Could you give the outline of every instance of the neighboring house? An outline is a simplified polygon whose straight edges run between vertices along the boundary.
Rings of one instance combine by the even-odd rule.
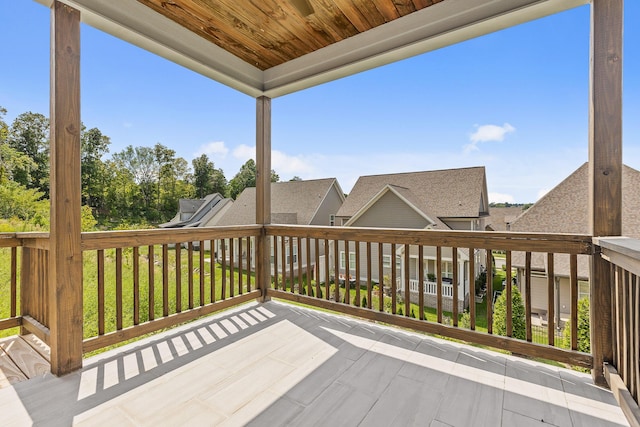
[[[511,225],[511,231],[518,232],[569,233],[576,234],[590,234],[589,223],[588,164],[585,163],[568,177],[517,218]],[[627,166],[623,166],[622,175],[622,235],[640,239],[640,172]],[[560,254],[554,255],[555,301],[556,324],[561,325],[570,315],[569,256]],[[531,294],[532,312],[537,314],[544,323],[548,309],[546,254],[532,253],[532,262]],[[578,256],[578,298],[589,296],[589,256]],[[517,279],[522,291],[523,286],[524,252],[513,253],[513,266],[518,269]]]
[[[360,177],[345,202],[336,215],[336,223],[342,226],[447,230],[484,230],[484,220],[489,211],[485,167],[467,168],[369,176]],[[426,304],[435,304],[436,275],[441,273],[443,282],[443,294],[446,298],[445,309],[451,310],[453,287],[452,280],[454,267],[458,269],[459,308],[467,307],[469,293],[468,266],[469,255],[466,249],[458,250],[458,260],[453,260],[451,248],[443,248],[441,269],[436,268],[436,247],[425,247],[424,252],[424,268]],[[409,276],[412,300],[418,297],[419,264],[417,247],[412,247],[411,253],[405,254],[403,245],[399,245],[392,255],[390,245],[384,245],[383,250],[383,267],[384,277],[379,278],[379,272],[377,247],[372,248],[372,280],[386,284],[391,276],[392,262],[396,263],[399,283],[404,283],[405,274]],[[349,247],[349,276],[355,275],[355,246]],[[340,250],[340,274],[345,276],[345,252],[343,244]],[[476,251],[476,266],[481,269],[482,251]],[[404,256],[409,256],[409,271],[404,271]]]
[[[513,206],[509,207],[489,207],[489,217],[485,218],[485,231],[491,231],[501,232],[504,231],[510,231],[511,223],[520,215],[524,212],[523,206]]]
[[[218,221],[233,204],[233,200],[229,198],[225,198],[218,193],[208,194],[204,199],[179,199],[179,211],[171,221],[158,225],[162,228],[181,228],[204,227],[209,227],[217,225]],[[210,249],[210,241],[205,241],[204,247],[205,251]],[[200,242],[193,242],[195,249],[199,250]]]
[[[290,224],[328,226],[332,225],[337,211],[342,205],[345,199],[343,191],[335,178],[312,180],[279,182],[271,183],[271,224]],[[255,186],[244,189],[232,206],[219,221],[217,225],[247,225],[256,223],[256,197]],[[301,268],[307,270],[315,266],[306,266],[306,240],[296,240],[292,242],[293,252],[294,274]],[[287,269],[290,267],[290,246],[287,237],[285,240]],[[282,275],[281,266],[282,256],[278,250],[278,271]],[[315,265],[315,254],[313,246],[310,255],[311,260]],[[301,260],[298,260],[298,244],[300,244]],[[271,246],[271,254],[273,259],[274,252],[272,239]],[[281,248],[281,241],[279,237],[276,243]],[[252,265],[255,261],[255,255],[252,253]],[[248,247],[243,242],[243,248]]]

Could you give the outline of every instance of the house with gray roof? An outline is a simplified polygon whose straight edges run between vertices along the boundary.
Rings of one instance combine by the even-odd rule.
[[[335,215],[345,200],[344,194],[336,178],[326,178],[313,180],[291,181],[271,183],[271,224],[289,224],[327,226],[333,225]],[[218,222],[220,226],[243,225],[256,224],[256,187],[247,187],[239,196]],[[290,255],[290,246],[286,243],[286,265],[290,266],[289,257],[293,255],[294,275],[300,267],[305,270],[312,269],[315,265],[307,266],[306,239],[297,239],[292,243],[293,251]],[[310,259],[315,260],[315,248],[311,247]],[[279,249],[282,243],[279,237],[277,243]],[[272,240],[272,257],[274,252]],[[301,252],[301,260],[297,258]],[[251,260],[256,260],[254,255]],[[297,250],[300,244],[300,252]],[[319,255],[324,256],[324,252]]]
[[[336,216],[336,222],[342,226],[447,230],[484,230],[484,220],[489,211],[485,167],[464,168],[368,176],[360,177]],[[443,248],[442,265],[438,269],[435,247],[424,248],[424,277],[428,278],[424,288],[426,305],[435,304],[435,281],[438,274],[442,275],[446,310],[452,310],[453,269],[457,268],[461,282],[457,284],[460,298],[458,304],[460,309],[467,306],[470,287],[468,280],[468,251],[462,248],[458,252],[458,259],[453,261],[451,248]],[[383,278],[378,277],[377,253],[372,255],[374,281],[388,283],[392,267],[391,263],[395,262],[401,277],[396,280],[401,281],[408,275],[413,299],[417,299],[418,290],[419,264],[417,248],[412,248],[409,254],[404,254],[404,245],[400,245],[395,254],[390,253],[390,247],[383,248]],[[345,250],[340,247],[340,273],[345,275]],[[355,268],[355,253],[349,248],[350,270]],[[481,267],[482,251],[476,251],[476,266]],[[404,259],[410,256],[409,271],[404,271]],[[354,269],[349,275],[356,274]]]
[[[510,231],[511,225],[515,220],[518,217],[525,211],[524,206],[511,206],[507,207],[490,207],[489,212],[489,216],[485,218],[485,231],[496,231],[500,232],[505,231]]]
[[[202,199],[179,199],[179,209],[175,217],[170,221],[159,225],[160,228],[204,227],[217,225],[217,221],[233,203],[233,199],[225,198],[217,192],[206,196]]]
[[[589,234],[589,224],[588,163],[586,162],[511,223],[511,231],[518,232],[569,233],[576,234]],[[623,164],[622,177],[622,235],[640,239],[640,172]],[[569,279],[570,275],[569,256],[562,254],[554,254],[555,311],[558,317],[555,324],[560,324],[570,316],[570,290]],[[537,313],[543,322],[548,311],[547,278],[547,265],[546,254],[532,253],[532,265],[531,292],[532,312]],[[585,256],[578,256],[578,298],[589,296],[589,258]],[[524,253],[512,253],[512,262],[514,267],[518,268],[518,284],[523,288]]]

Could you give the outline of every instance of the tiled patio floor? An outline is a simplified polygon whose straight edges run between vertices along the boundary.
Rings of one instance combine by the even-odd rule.
[[[592,385],[589,375],[390,328],[277,302],[251,304],[169,331],[86,360],[82,371],[59,378],[47,374],[0,390],[0,425],[178,426],[240,426],[514,426],[546,425],[567,426],[607,426],[628,425],[610,392]]]

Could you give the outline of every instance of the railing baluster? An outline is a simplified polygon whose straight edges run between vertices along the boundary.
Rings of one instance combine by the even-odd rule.
[[[122,272],[122,248],[116,248],[116,311],[116,330],[121,330],[123,327],[123,303],[122,280],[123,277]]]
[[[527,251],[525,254],[525,296],[524,294],[525,302],[525,309],[526,331],[526,340],[531,343],[532,339],[532,327],[531,314],[532,316],[531,307],[531,252]]]
[[[278,261],[279,263],[278,254],[278,244],[279,236],[273,236],[272,242],[273,262],[272,261],[273,267],[273,278],[274,290],[278,290],[279,279],[278,278]]]
[[[211,303],[216,302],[216,260],[215,253],[216,241],[212,239],[209,242],[209,260],[210,264],[209,269],[211,272],[211,284],[210,282],[211,290]]]
[[[513,281],[512,278],[512,251],[506,251],[506,258],[505,262],[506,266],[506,333],[508,337],[513,337],[513,309],[512,286]]]
[[[294,260],[295,257],[294,252],[294,247],[293,243],[294,239],[293,237],[289,237],[289,264],[290,286],[290,290],[293,294],[295,292],[294,277],[295,279]]]
[[[458,255],[458,251],[457,247],[452,247],[453,280],[452,295],[452,321],[453,326],[458,327],[458,309],[459,293],[458,288],[459,288]]]
[[[436,304],[437,308],[437,322],[442,324],[442,279],[443,275],[442,262],[442,250],[441,246],[436,246],[436,267],[437,271],[436,286],[436,296],[437,300]]]
[[[547,297],[548,301],[547,312],[547,325],[548,345],[555,346],[555,326],[554,322],[555,310],[555,278],[554,255],[553,253],[547,253]]]
[[[626,384],[628,384],[629,376],[629,330],[629,313],[628,306],[629,302],[628,298],[629,292],[629,272],[623,269],[622,276],[622,281],[621,304],[622,324],[621,322],[622,339],[621,343],[622,347],[622,360],[619,371],[620,375]],[[573,344],[573,338],[572,340],[572,346]]]
[[[476,313],[475,292],[471,289],[475,290],[475,248],[471,247],[469,249],[469,272],[470,294],[470,299],[469,303],[470,311],[469,310],[470,318],[470,329],[475,330]]]
[[[148,318],[150,321],[155,319],[155,306],[154,293],[155,289],[154,252],[154,246],[149,244],[148,249]]]
[[[104,335],[105,331],[105,321],[104,316],[105,312],[104,289],[104,250],[97,250],[97,286],[98,322],[98,335]]]
[[[221,298],[222,300],[226,299],[227,277],[227,258],[226,253],[227,239],[221,239],[222,253],[222,274],[221,279],[222,277],[221,292]]]
[[[306,244],[306,281],[307,291],[306,295],[311,296],[313,292],[312,293],[310,268],[311,266],[311,241],[309,238],[305,238]]]
[[[281,236],[281,240],[280,244],[281,248],[281,255],[282,261],[281,259],[282,267],[282,290],[286,291],[287,289],[287,249],[286,245],[285,236]]]
[[[418,249],[418,295],[419,317],[420,320],[424,320],[424,283],[425,279],[424,274],[424,246],[419,244]],[[457,319],[455,323],[457,325]]]
[[[635,339],[634,354],[633,360],[635,361],[634,365],[635,377],[635,387],[633,395],[634,399],[638,402],[640,391],[640,319],[640,282],[635,274],[633,275],[634,301],[634,307],[633,309],[635,321],[634,328],[635,333],[634,335]]]
[[[334,270],[334,302],[340,302],[339,295],[339,276],[340,272],[339,267],[339,240],[334,240]]]
[[[169,315],[169,266],[168,245],[163,243],[162,248],[162,268],[163,298],[163,316],[165,317]]]
[[[187,253],[188,275],[188,305],[189,309],[194,309],[194,283],[193,272],[194,268],[193,263],[193,252],[194,250],[192,241],[189,241],[187,245]]]
[[[361,272],[360,263],[360,242],[355,240],[355,300],[355,304],[357,307],[361,307],[361,297],[360,292],[361,294],[360,277]]]
[[[616,320],[615,324],[614,343],[616,367],[618,367],[618,373],[622,376],[621,370],[623,366],[622,362],[623,358],[623,342],[622,333],[623,311],[622,306],[623,280],[624,280],[622,267],[617,266],[613,266],[615,278],[615,303],[612,308],[613,312],[613,316]]]
[[[639,362],[637,351],[638,342],[637,325],[638,321],[637,317],[637,313],[635,309],[636,293],[637,293],[636,286],[636,276],[630,273],[629,308],[630,338],[629,353],[630,367],[629,390],[633,397],[637,399],[637,391],[636,386],[638,371],[638,360]]]
[[[243,245],[242,243],[243,239],[241,236],[238,240],[238,295],[242,295],[243,293],[243,260],[242,262],[243,256]]]
[[[199,294],[200,306],[204,306],[206,302],[205,299],[205,277],[206,279],[205,270],[205,262],[204,245],[204,241],[199,241]]]
[[[493,320],[493,268],[492,249],[486,249],[486,277],[487,299],[486,305],[487,323],[487,332],[492,335],[493,332],[492,328]]]
[[[133,251],[132,257],[133,273],[133,324],[138,325],[140,321],[140,304],[139,271],[139,246],[134,246]]]
[[[397,288],[397,276],[396,253],[396,244],[392,242],[391,247],[391,282],[392,314],[396,314],[397,294],[396,290]]]
[[[410,245],[405,243],[404,248],[404,306],[405,316],[410,316],[411,307],[410,302],[410,294],[409,283],[410,275],[409,271],[410,263]]]
[[[384,310],[384,265],[383,250],[384,248],[383,243],[379,242],[378,245],[378,274],[379,272],[378,279],[378,296],[379,302],[378,307],[378,311],[383,312]]]
[[[304,288],[302,269],[302,240],[298,237],[296,238],[297,246],[297,254],[296,258],[297,270],[298,294],[303,294]]]
[[[320,239],[316,238],[314,239],[315,251],[315,270],[314,268],[315,274],[315,297],[318,298],[320,297],[321,288],[320,285]]]
[[[345,252],[344,250],[345,255],[344,260],[345,258],[345,272],[344,276],[345,286],[345,294],[343,300],[348,306],[350,303],[350,264],[349,259],[350,243],[347,239],[344,242],[345,248]]]
[[[367,277],[367,303],[366,308],[371,309],[372,305],[372,268],[371,264],[372,260],[372,251],[371,242],[367,241],[366,244],[366,255]]]
[[[230,238],[229,241],[230,242],[229,247],[229,290],[230,290],[229,294],[230,298],[235,296],[235,268],[236,270],[235,263],[235,238]]]
[[[17,247],[11,247],[11,262],[10,285],[11,300],[10,313],[10,317],[17,317]]]
[[[570,287],[571,321],[571,350],[577,350],[578,312],[578,303],[577,305],[578,297],[577,262],[577,255],[571,253],[570,258]]]
[[[181,243],[175,243],[175,250],[176,278],[176,313],[180,313],[182,310],[182,284],[181,253]]]
[[[324,296],[326,300],[330,300],[330,281],[329,277],[330,271],[330,264],[329,266],[330,258],[330,250],[329,243],[328,239],[324,239],[324,243],[325,265],[325,294]]]

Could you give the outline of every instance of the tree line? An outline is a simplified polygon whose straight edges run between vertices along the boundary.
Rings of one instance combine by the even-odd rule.
[[[96,127],[88,129],[82,124],[80,133],[81,151],[81,200],[83,207],[83,218],[89,214],[95,218],[94,222],[105,228],[115,228],[128,224],[157,224],[171,219],[177,212],[179,198],[200,198],[215,192],[234,199],[247,187],[256,186],[256,164],[252,159],[248,160],[228,182],[222,169],[216,167],[205,153],[190,162],[176,155],[176,151],[158,143],[151,147],[135,147],[130,145],[106,158],[109,153],[111,139]],[[20,114],[10,125],[4,121],[8,110],[0,106],[0,218],[15,218],[47,228],[49,215],[49,119],[41,113],[27,112]],[[271,174],[272,183],[279,181],[279,176],[272,169]]]

